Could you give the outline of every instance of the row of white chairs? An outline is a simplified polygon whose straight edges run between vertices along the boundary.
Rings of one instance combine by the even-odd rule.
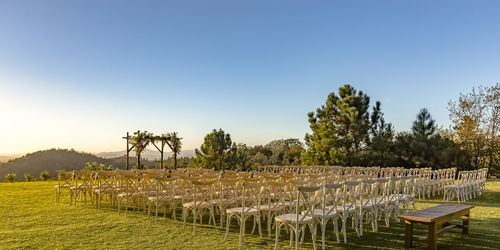
[[[303,241],[305,230],[308,226],[311,231],[314,249],[316,249],[316,229],[319,225],[321,232],[322,248],[325,249],[325,242],[326,224],[332,222],[337,242],[341,243],[338,226],[342,224],[340,230],[343,234],[343,242],[347,242],[347,221],[350,217],[358,238],[363,235],[363,227],[365,223],[371,224],[373,232],[378,231],[378,222],[382,217],[389,228],[391,215],[399,222],[398,214],[401,208],[407,212],[411,203],[415,210],[413,187],[417,176],[404,176],[402,177],[368,178],[338,183],[328,183],[318,186],[299,186],[297,192],[297,207],[296,212],[276,216],[275,250],[278,245],[281,227],[286,227],[291,231],[290,244],[295,237],[296,250],[299,246],[299,237]]]
[[[415,210],[415,198],[423,184],[437,179],[440,186],[447,181],[451,169],[434,172],[429,169],[409,169],[396,168],[382,169],[375,167],[334,167],[329,170],[324,167],[309,167],[304,170],[298,170],[294,167],[284,167],[280,166],[253,173],[233,171],[222,172],[204,169],[182,169],[172,172],[163,170],[107,171],[91,171],[67,172],[62,174],[72,177],[64,181],[60,180],[56,189],[58,202],[61,189],[66,188],[70,190],[70,203],[76,205],[77,198],[89,196],[99,209],[103,198],[108,198],[112,205],[117,205],[119,212],[124,205],[126,214],[129,206],[146,211],[150,214],[151,208],[155,208],[155,223],[161,208],[167,213],[167,206],[172,210],[172,218],[176,219],[176,208],[180,205],[182,209],[182,219],[185,225],[189,214],[193,214],[193,230],[196,231],[197,218],[202,218],[203,212],[207,211],[210,217],[208,221],[216,226],[216,213],[220,215],[220,227],[226,222],[226,239],[228,235],[231,218],[237,218],[240,225],[240,244],[244,242],[245,222],[248,218],[254,218],[252,234],[256,227],[262,236],[261,220],[267,221],[267,230],[270,237],[272,228],[276,230],[276,247],[279,239],[280,228],[285,226],[295,233],[296,247],[299,235],[303,242],[305,226],[299,226],[305,219],[300,216],[307,212],[308,202],[304,201],[306,194],[313,195],[312,211],[313,223],[306,223],[313,232],[315,238],[317,225],[321,228],[323,247],[327,221],[333,221],[335,234],[339,243],[340,241],[337,225],[342,222],[341,229],[346,243],[346,220],[352,218],[352,226],[358,236],[363,235],[363,224],[371,224],[373,232],[378,230],[378,221],[382,218],[389,227],[391,215],[397,222],[400,209],[407,212],[412,204]],[[290,245],[294,239],[290,236]]]
[[[488,170],[487,168],[482,168],[482,169],[470,171],[460,171],[456,183],[453,183],[444,187],[443,201],[445,201],[457,199],[458,202],[462,202],[478,197],[482,195],[486,188],[486,182]]]

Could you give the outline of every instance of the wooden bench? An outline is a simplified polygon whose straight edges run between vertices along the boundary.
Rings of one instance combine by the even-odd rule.
[[[412,240],[421,240],[428,241],[428,249],[437,249],[437,236],[453,228],[458,227],[462,228],[463,235],[468,235],[470,213],[470,209],[475,206],[470,205],[451,203],[446,203],[441,205],[440,205],[409,213],[398,216],[405,220],[405,247],[412,247]],[[413,237],[413,223],[419,223],[428,225],[428,237]],[[450,224],[449,222],[454,219],[460,218],[461,217],[464,223],[461,225]],[[437,229],[438,225],[442,225],[441,229]]]

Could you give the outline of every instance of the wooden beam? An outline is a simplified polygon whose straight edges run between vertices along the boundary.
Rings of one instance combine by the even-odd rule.
[[[126,170],[130,169],[129,168],[129,151],[130,153],[129,146],[129,132],[127,132],[127,134],[125,138],[126,138]]]

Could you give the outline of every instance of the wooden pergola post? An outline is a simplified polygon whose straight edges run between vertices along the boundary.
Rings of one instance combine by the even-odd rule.
[[[126,139],[126,168],[128,171],[129,167],[129,155],[130,151],[134,148],[134,146],[130,147],[130,141],[129,143],[130,137],[129,132],[127,132],[126,137],[123,137],[121,138]]]
[[[127,132],[126,139],[126,146],[127,144],[126,149],[126,170],[130,169],[129,168],[129,132]]]
[[[160,161],[161,159],[160,168],[163,169],[164,169],[164,165],[163,167],[164,163],[163,159],[164,151],[165,142],[166,141],[162,140],[161,151],[161,157]]]

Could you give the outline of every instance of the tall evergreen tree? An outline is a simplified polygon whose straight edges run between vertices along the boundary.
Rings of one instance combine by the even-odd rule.
[[[393,166],[395,162],[394,147],[394,129],[391,123],[386,123],[381,110],[381,103],[377,101],[370,116],[371,127],[370,128],[370,143],[369,150],[366,155],[365,160],[366,165],[371,166],[383,166],[381,167]]]
[[[369,111],[369,97],[361,91],[357,91],[351,86],[347,84],[340,88],[338,96],[333,92],[329,94],[325,105],[323,105],[314,112],[308,114],[310,126],[313,134],[306,134],[305,139],[307,150],[302,154],[301,159],[303,164],[325,165],[332,165],[336,164],[347,165],[354,165],[360,163],[362,156],[362,151],[366,148],[369,143],[370,116]]]
[[[222,129],[216,130],[215,129],[204,138],[204,143],[201,145],[199,151],[197,148],[195,151],[196,157],[194,160],[195,165],[199,167],[206,168],[212,168],[216,170],[220,170],[227,169],[231,168],[231,158],[234,153],[236,146],[232,149],[232,143],[230,135],[225,133]]]
[[[413,122],[412,129],[412,131],[415,136],[419,136],[424,138],[428,138],[433,135],[436,130],[435,120],[433,120],[431,115],[426,108],[424,108],[420,110],[420,111],[417,115],[417,119]]]

